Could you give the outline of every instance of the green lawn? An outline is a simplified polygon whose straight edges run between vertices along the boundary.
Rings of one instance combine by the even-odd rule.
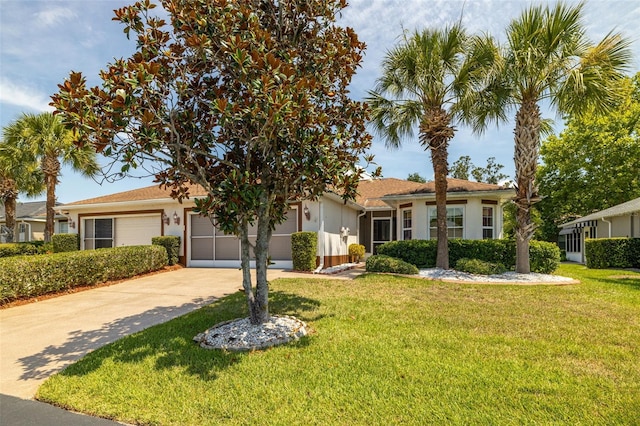
[[[566,286],[463,285],[384,275],[367,275],[353,281],[301,279],[272,281],[271,312],[294,315],[306,321],[315,332],[297,343],[260,352],[238,354],[200,349],[190,339],[217,322],[243,316],[246,304],[241,293],[226,298],[206,308],[116,342],[96,351],[47,381],[38,391],[38,398],[71,409],[137,424],[185,425],[220,424],[302,425],[473,424],[546,424],[625,425],[640,424],[640,274],[613,270],[590,270],[578,265],[562,265],[559,274],[580,279],[583,284]]]

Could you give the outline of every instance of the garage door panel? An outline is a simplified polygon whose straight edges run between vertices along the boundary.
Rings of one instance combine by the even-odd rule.
[[[161,219],[159,214],[151,216],[125,217],[119,217],[115,218],[115,246],[150,245],[152,238],[161,235]]]
[[[272,260],[292,260],[291,241],[291,236],[273,236],[270,243],[269,250],[269,254]]]
[[[240,260],[239,240],[234,236],[226,236],[224,237],[216,237],[215,242],[215,260]]]
[[[191,260],[213,260],[213,238],[192,238],[191,255]]]

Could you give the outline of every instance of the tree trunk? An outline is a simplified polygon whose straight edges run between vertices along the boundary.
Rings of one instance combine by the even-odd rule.
[[[515,163],[517,192],[514,201],[517,207],[516,216],[516,273],[530,273],[529,248],[529,243],[535,231],[535,227],[531,220],[531,206],[539,200],[535,177],[537,169],[540,140],[540,130],[541,120],[539,108],[535,100],[524,100],[516,116],[515,139],[515,152],[514,157]]]
[[[269,228],[269,220],[268,208],[264,203],[259,210],[257,232],[257,236],[255,246],[256,268],[256,301],[251,320],[252,324],[261,324],[269,320],[268,298],[269,290],[267,276],[269,243],[271,232]]]
[[[60,170],[60,163],[56,157],[52,156],[46,156],[43,160],[42,170],[45,176],[46,194],[47,194],[46,203],[46,218],[44,234],[44,242],[50,242],[54,231],[54,226],[55,212],[54,210],[56,198],[55,193],[55,189],[58,182],[57,178]]]
[[[431,153],[434,170],[434,174],[436,197],[437,229],[437,247],[436,268],[449,269],[448,233],[447,226],[447,209],[446,204],[448,164],[447,163],[447,143],[443,142],[436,148],[431,148]]]
[[[432,162],[434,170],[434,176],[436,196],[437,226],[437,248],[436,267],[444,269],[449,269],[449,259],[446,203],[448,164],[448,142],[454,137],[454,128],[450,125],[451,121],[451,116],[443,108],[427,108],[420,124],[420,141],[425,149],[430,149]]]
[[[14,237],[16,234],[16,206],[18,193],[15,188],[15,180],[6,178],[0,182],[0,197],[2,197],[5,209],[5,225],[7,229],[6,242],[9,243],[14,242]]]

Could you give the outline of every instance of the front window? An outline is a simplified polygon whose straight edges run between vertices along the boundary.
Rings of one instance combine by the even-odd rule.
[[[448,239],[462,239],[464,236],[464,207],[447,207],[447,215],[446,219],[447,225],[447,231]],[[437,239],[437,216],[436,207],[429,207],[429,227],[430,239]]]
[[[402,230],[403,240],[412,240],[412,210],[404,210],[402,213]]]
[[[566,251],[569,252],[581,252],[581,232],[572,232],[574,233],[567,234],[566,237]]]
[[[59,232],[60,234],[64,234],[68,233],[68,221],[60,221],[59,224]]]
[[[109,218],[107,219],[87,219],[84,221],[85,225],[84,249],[88,249],[109,248],[113,247],[113,219]]]
[[[483,239],[494,239],[494,208],[489,206],[483,206],[482,227]]]

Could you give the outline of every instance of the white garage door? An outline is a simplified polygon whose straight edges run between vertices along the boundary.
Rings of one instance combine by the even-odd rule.
[[[154,215],[140,216],[133,216],[117,217],[115,220],[115,246],[147,245],[151,245],[151,239],[161,235],[161,218],[159,214]]]
[[[240,267],[240,240],[232,235],[226,235],[213,226],[209,218],[196,215],[190,215],[189,222],[190,243],[188,249],[188,266],[199,267]],[[290,209],[285,222],[277,226],[272,235],[270,246],[270,255],[275,267],[292,268],[291,241],[291,233],[297,231],[297,209]],[[250,229],[250,241],[255,242],[255,229]]]

